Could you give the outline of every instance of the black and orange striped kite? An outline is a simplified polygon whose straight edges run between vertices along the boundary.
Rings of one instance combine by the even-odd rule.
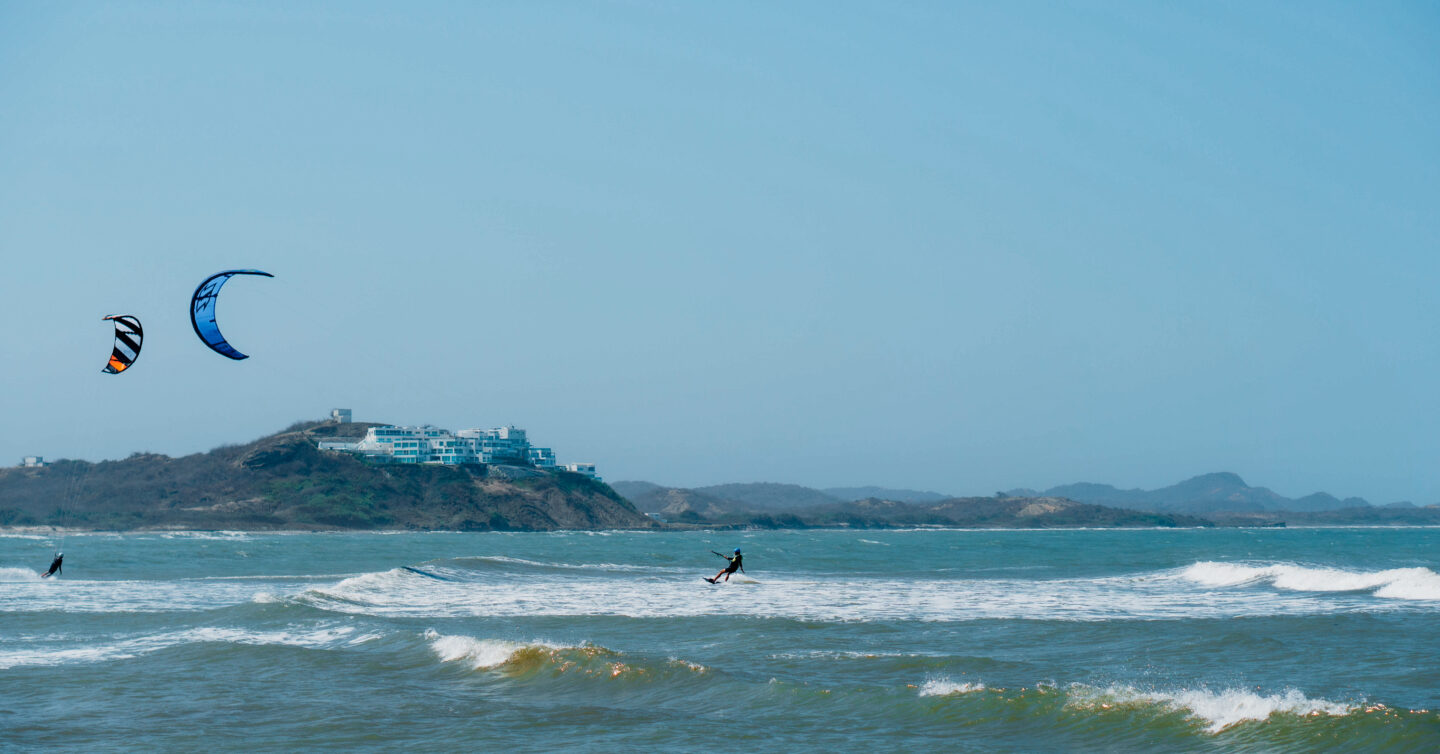
[[[143,339],[143,331],[139,319],[132,315],[110,315],[102,319],[115,321],[115,341],[111,357],[102,371],[111,374],[118,374],[129,368],[138,357]]]

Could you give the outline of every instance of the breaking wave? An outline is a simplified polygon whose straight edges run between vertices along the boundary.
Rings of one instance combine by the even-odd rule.
[[[575,645],[556,644],[543,641],[520,642],[494,639],[482,639],[461,635],[444,635],[432,630],[425,631],[424,637],[437,657],[445,663],[465,663],[475,670],[494,670],[517,676],[532,675],[544,672],[606,678],[646,678],[657,679],[669,674],[700,675],[709,671],[704,665],[672,657],[659,663],[642,658],[630,658],[619,652],[586,643]]]
[[[1278,694],[1264,695],[1241,689],[1210,690],[1205,688],[1173,691],[1145,691],[1129,686],[1119,685],[1100,688],[1077,684],[1069,687],[1067,705],[1073,708],[1087,710],[1110,710],[1123,707],[1154,706],[1179,712],[1203,722],[1206,732],[1216,733],[1241,723],[1268,720],[1272,715],[1305,716],[1343,716],[1360,709],[1360,705],[1340,703],[1321,699],[1311,699],[1293,688]]]
[[[918,696],[947,696],[982,691],[987,688],[983,682],[955,682],[947,678],[934,678],[927,681],[919,687]]]
[[[762,574],[760,580],[738,574],[719,588],[699,581],[707,572],[666,566],[580,565],[493,556],[427,562],[355,575],[305,575],[207,576],[169,580],[64,580],[63,584],[42,583],[37,572],[26,568],[0,568],[0,581],[14,585],[0,592],[0,612],[166,612],[207,610],[246,603],[294,603],[337,613],[424,618],[553,616],[694,617],[720,615],[827,622],[1021,620],[1103,621],[1120,620],[1172,620],[1264,615],[1285,616],[1350,613],[1392,609],[1430,610],[1440,599],[1440,573],[1420,567],[1365,571],[1282,563],[1262,564],[1203,561],[1179,568],[1091,578],[882,578],[850,575],[833,579],[804,573]]]
[[[1423,567],[1402,568],[1373,571],[1357,571],[1286,563],[1261,565],[1204,561],[1193,564],[1181,572],[1181,577],[1196,584],[1213,587],[1226,587],[1268,584],[1279,590],[1302,592],[1371,592],[1375,597],[1402,600],[1440,600],[1440,574]]]
[[[48,647],[43,644],[20,650],[0,651],[0,669],[24,666],[43,666],[98,662],[127,659],[182,645],[205,643],[222,643],[259,646],[267,645],[325,649],[356,645],[379,638],[378,634],[361,632],[353,626],[326,625],[306,627],[294,626],[285,629],[264,631],[229,627],[208,627],[106,640],[85,646]]]
[[[733,577],[728,589],[702,583],[695,569],[592,567],[487,557],[483,571],[469,566],[481,559],[434,562],[357,575],[326,585],[313,585],[289,598],[315,608],[350,614],[411,617],[617,616],[643,618],[723,615],[828,622],[867,622],[897,620],[952,621],[1007,619],[1080,621],[1169,620],[1266,615],[1283,616],[1348,613],[1394,609],[1377,600],[1440,601],[1440,575],[1422,567],[1363,572],[1287,565],[1252,565],[1204,562],[1181,568],[1107,577],[1040,579],[819,577],[796,574]],[[1228,588],[1261,583],[1273,584],[1274,590]]]
[[[0,582],[37,581],[41,580],[41,574],[29,568],[11,567],[0,567]]]
[[[1063,687],[1047,682],[1020,689],[993,688],[980,681],[958,682],[946,677],[934,677],[916,688],[918,697],[937,697],[965,705],[969,715],[1008,717],[1018,714],[1049,718],[1139,715],[1136,724],[1149,725],[1145,720],[1177,715],[1206,734],[1216,735],[1246,724],[1291,723],[1319,718],[1332,719],[1356,715],[1389,717],[1429,715],[1427,710],[1393,710],[1382,705],[1311,698],[1293,687],[1271,695],[1239,688],[1144,689],[1122,683],[1102,687],[1076,682]]]
[[[694,568],[651,566],[606,562],[590,564],[532,560],[506,556],[488,555],[458,558],[451,562],[465,566],[477,565],[500,566],[509,570],[524,571],[596,571],[622,573],[646,573],[663,574],[686,573],[692,572]]]

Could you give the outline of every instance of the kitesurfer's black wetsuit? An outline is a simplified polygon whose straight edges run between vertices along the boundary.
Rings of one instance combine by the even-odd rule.
[[[729,565],[715,576],[714,579],[711,579],[712,583],[719,580],[723,575],[727,582],[729,575],[734,573],[738,570],[743,570],[742,565],[742,555],[737,554],[734,557],[721,555],[730,561]]]
[[[47,572],[41,578],[47,578],[58,572],[62,572],[62,568],[63,554],[59,554],[54,559]]]

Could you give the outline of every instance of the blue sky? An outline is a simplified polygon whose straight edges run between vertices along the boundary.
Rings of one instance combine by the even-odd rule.
[[[251,439],[342,405],[364,420],[461,426],[521,425],[565,460],[598,462],[605,477],[688,485],[741,481],[908,486],[966,495],[1087,480],[1148,488],[1223,469],[1292,496],[1319,490],[1386,501],[1440,502],[1435,283],[1440,280],[1440,11],[1428,3],[334,3],[0,3],[0,302],[7,325],[0,333],[0,463],[29,454],[102,460],[144,450],[180,455]],[[256,267],[277,277],[232,280],[219,303],[221,327],[250,360],[235,363],[204,350],[191,332],[186,308],[192,288],[212,271]],[[138,314],[147,329],[145,352],[130,373],[104,376],[112,313]]]

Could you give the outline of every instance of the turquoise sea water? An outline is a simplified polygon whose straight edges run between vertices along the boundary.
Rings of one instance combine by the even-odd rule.
[[[498,533],[0,535],[0,749],[50,750],[589,750],[920,751],[1440,751],[1440,529],[1332,529],[1269,530],[832,531],[502,534]],[[745,548],[747,576],[713,587],[700,580],[724,564],[709,551]],[[57,546],[66,552],[63,576],[38,579]]]

